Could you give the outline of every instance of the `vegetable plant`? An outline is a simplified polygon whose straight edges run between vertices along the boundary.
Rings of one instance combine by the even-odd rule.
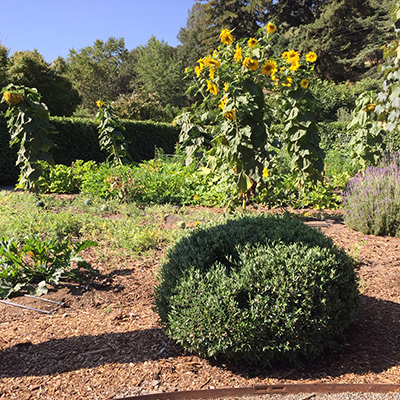
[[[10,84],[2,90],[3,95],[2,102],[8,103],[8,109],[6,112],[6,118],[8,118],[8,128],[11,136],[10,145],[19,144],[18,158],[16,163],[20,168],[21,172],[19,182],[19,186],[33,192],[38,192],[38,188],[37,181],[42,174],[42,168],[40,161],[52,162],[51,149],[53,145],[50,135],[55,134],[56,130],[53,125],[49,122],[49,113],[46,105],[40,102],[40,95],[36,89]]]
[[[5,298],[13,294],[21,292],[35,293],[39,295],[47,293],[48,288],[45,284],[57,285],[63,280],[80,281],[84,275],[83,273],[93,275],[97,272],[78,253],[92,246],[96,246],[96,243],[88,240],[71,244],[68,239],[61,240],[53,239],[43,241],[40,237],[36,236],[27,238],[22,241],[4,238],[0,240],[0,297]]]

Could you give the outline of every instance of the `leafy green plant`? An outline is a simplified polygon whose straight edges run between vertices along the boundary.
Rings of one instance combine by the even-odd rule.
[[[122,165],[124,160],[128,158],[127,145],[123,132],[125,128],[118,119],[115,110],[111,104],[104,104],[100,99],[97,103],[99,109],[94,120],[98,123],[99,139],[100,148],[107,151],[109,155],[107,160],[111,160],[115,163]]]
[[[90,241],[76,242],[72,244],[66,239],[62,240],[52,239],[44,242],[40,237],[31,237],[20,241],[12,239],[0,239],[0,297],[5,298],[13,294],[25,291],[29,293],[35,293],[39,295],[47,293],[47,288],[46,284],[57,285],[63,280],[81,281],[85,273],[92,276],[97,272],[78,253],[89,247],[98,245],[94,242]]]
[[[283,53],[281,59],[274,59],[271,55],[270,41],[276,28],[270,23],[266,28],[266,35],[262,29],[257,37],[235,41],[232,34],[228,29],[224,29],[220,36],[222,44],[212,54],[200,59],[194,69],[188,68],[188,75],[194,77],[195,83],[189,90],[202,97],[202,102],[176,119],[181,128],[180,142],[185,146],[188,164],[195,160],[197,155],[203,152],[208,167],[220,175],[228,170],[233,171],[230,175],[245,206],[246,195],[253,194],[263,185],[263,176],[275,154],[274,147],[278,139],[272,125],[283,121],[283,138],[290,156],[290,168],[298,174],[300,180],[318,179],[323,168],[323,153],[319,146],[319,140],[316,124],[311,109],[313,98],[308,89],[313,68],[313,64],[318,57],[312,51],[302,57],[297,51],[291,50]]]
[[[42,173],[42,168],[40,164],[40,160],[51,162],[52,160],[51,150],[53,143],[49,135],[57,133],[54,127],[49,121],[49,113],[46,105],[40,102],[40,96],[36,89],[28,88],[24,86],[17,86],[10,84],[2,90],[3,96],[2,102],[6,102],[9,107],[6,113],[6,118],[9,118],[8,123],[8,127],[11,137],[10,146],[19,143],[20,147],[18,153],[18,158],[16,164],[20,166],[21,173],[19,181],[19,186],[31,191],[38,192],[37,181]]]
[[[387,235],[400,237],[400,165],[396,162],[392,162],[387,165],[382,165],[378,167],[369,167],[364,171],[360,171],[349,183],[344,195],[343,203],[344,211],[344,222],[351,228],[362,232],[366,234],[381,235]]]
[[[197,229],[177,242],[169,251],[159,271],[158,284],[155,288],[155,304],[166,333],[189,351],[209,357],[245,361],[256,364],[283,361],[295,362],[315,357],[325,349],[334,346],[335,340],[343,334],[355,315],[358,299],[357,280],[352,259],[342,250],[335,247],[332,241],[320,232],[289,216],[244,216],[215,225]]]
[[[85,176],[89,171],[97,165],[94,161],[89,161],[85,163],[81,160],[77,160],[69,167],[62,164],[53,165],[46,162],[40,162],[42,170],[42,175],[37,179],[37,184],[42,193],[75,193],[79,191],[81,185],[85,178]]]
[[[374,111],[376,106],[376,95],[372,92],[364,92],[356,101],[356,106],[353,112],[353,118],[347,128],[352,130],[352,136],[349,144],[352,151],[351,156],[355,161],[360,163],[363,168],[372,165],[377,165],[380,160],[385,147],[384,140],[385,131],[383,130],[381,122],[378,121]]]

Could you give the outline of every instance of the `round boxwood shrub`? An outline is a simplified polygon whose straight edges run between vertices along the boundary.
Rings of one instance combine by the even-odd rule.
[[[317,230],[290,216],[257,215],[230,219],[221,224],[198,229],[180,240],[170,249],[158,273],[159,284],[154,288],[156,309],[167,334],[189,351],[203,356],[248,362],[252,364],[267,363],[278,361],[297,362],[312,358],[335,345],[354,318],[358,301],[358,283],[352,258],[333,244],[332,240]]]

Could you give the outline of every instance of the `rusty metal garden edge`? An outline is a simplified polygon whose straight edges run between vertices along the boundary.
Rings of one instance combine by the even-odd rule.
[[[240,397],[250,395],[277,394],[321,393],[367,392],[381,393],[400,392],[400,384],[281,384],[283,385],[276,384],[272,385],[257,385],[250,387],[224,388],[214,389],[208,389],[184,391],[166,392],[141,395],[119,398],[115,398],[112,400],[165,400],[202,399],[211,399],[227,397]]]

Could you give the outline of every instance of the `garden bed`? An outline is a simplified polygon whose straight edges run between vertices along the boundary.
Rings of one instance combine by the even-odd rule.
[[[361,280],[361,306],[357,318],[340,350],[333,354],[326,354],[314,362],[298,368],[283,366],[276,368],[255,369],[242,365],[229,365],[187,354],[178,346],[169,340],[158,325],[158,316],[152,309],[155,274],[165,253],[162,246],[143,256],[123,255],[117,251],[104,253],[100,247],[84,250],[83,257],[102,273],[98,280],[86,285],[71,284],[49,293],[46,298],[64,302],[65,306],[61,307],[24,297],[11,300],[34,307],[55,310],[54,314],[48,315],[0,304],[0,398],[14,399],[102,399],[154,392],[244,386],[257,384],[292,383],[400,383],[400,238],[368,236],[350,229],[338,218],[325,220],[311,219],[307,222],[331,237],[336,244],[346,249],[359,261],[358,270]],[[175,229],[179,220],[172,217],[165,219],[165,229]]]

